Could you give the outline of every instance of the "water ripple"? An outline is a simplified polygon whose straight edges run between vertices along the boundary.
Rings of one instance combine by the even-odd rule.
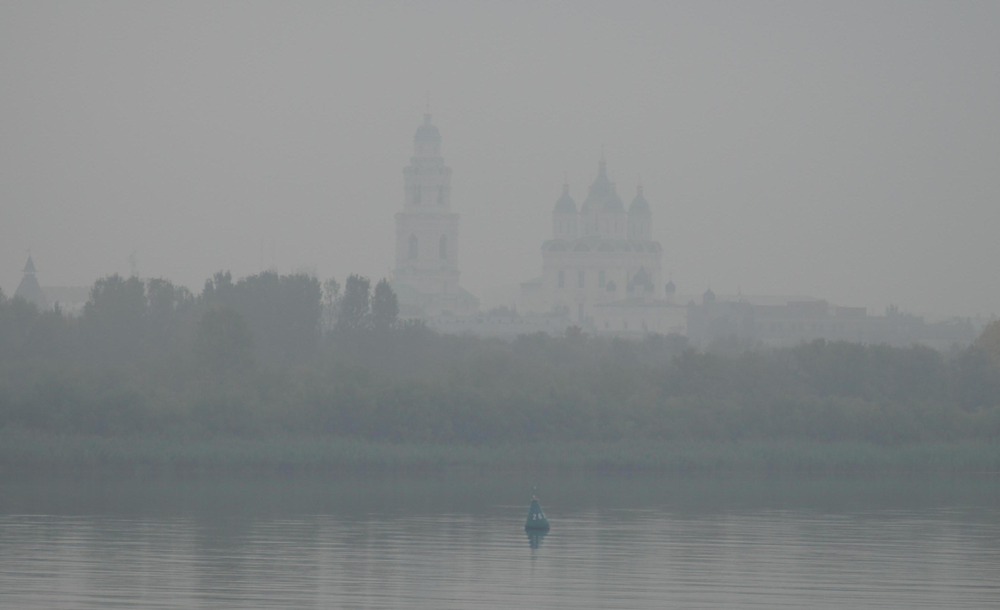
[[[521,528],[522,508],[496,505],[474,514],[404,515],[349,515],[244,516],[240,518],[75,516],[16,514],[0,515],[0,608],[327,608],[484,608],[529,606],[543,608],[994,608],[1000,599],[1000,511],[920,510],[825,514],[801,510],[765,510],[693,515],[653,509],[588,511],[558,519],[549,511],[555,528],[533,549]]]

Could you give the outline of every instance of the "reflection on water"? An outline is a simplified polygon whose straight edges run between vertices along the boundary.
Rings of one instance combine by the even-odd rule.
[[[994,608],[1000,598],[1000,484],[991,480],[819,480],[742,481],[556,477],[542,485],[553,532],[523,537],[525,486],[518,480],[443,477],[408,479],[162,481],[0,482],[0,608],[314,608],[484,608],[530,606],[542,608],[776,608]]]
[[[529,547],[532,549],[538,549],[544,539],[548,533],[548,531],[525,531],[529,542]]]

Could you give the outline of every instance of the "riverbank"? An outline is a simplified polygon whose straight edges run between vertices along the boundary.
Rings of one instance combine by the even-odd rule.
[[[257,439],[226,437],[193,440],[185,439],[44,434],[8,431],[0,431],[0,473],[131,473],[144,475],[190,473],[312,473],[354,471],[440,472],[452,470],[521,471],[661,472],[674,474],[829,473],[1000,473],[1000,444],[983,441],[961,441],[886,445],[857,442],[760,441],[727,442],[709,441],[643,441],[486,444],[393,443],[340,438],[296,437]]]

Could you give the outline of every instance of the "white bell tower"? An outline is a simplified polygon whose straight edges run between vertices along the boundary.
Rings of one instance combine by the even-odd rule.
[[[395,215],[396,227],[396,263],[393,285],[400,302],[402,316],[419,317],[434,317],[442,314],[469,315],[478,309],[478,300],[459,286],[458,249],[459,215],[451,211],[450,198],[451,169],[445,165],[441,152],[441,137],[428,112],[414,137],[414,153],[409,164],[404,170],[404,198],[403,209]]]

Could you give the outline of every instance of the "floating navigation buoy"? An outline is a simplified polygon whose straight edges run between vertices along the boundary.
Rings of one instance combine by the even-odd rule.
[[[549,523],[541,507],[537,497],[533,497],[528,513],[527,519],[525,525],[525,530],[529,532],[547,532],[550,528]]]

